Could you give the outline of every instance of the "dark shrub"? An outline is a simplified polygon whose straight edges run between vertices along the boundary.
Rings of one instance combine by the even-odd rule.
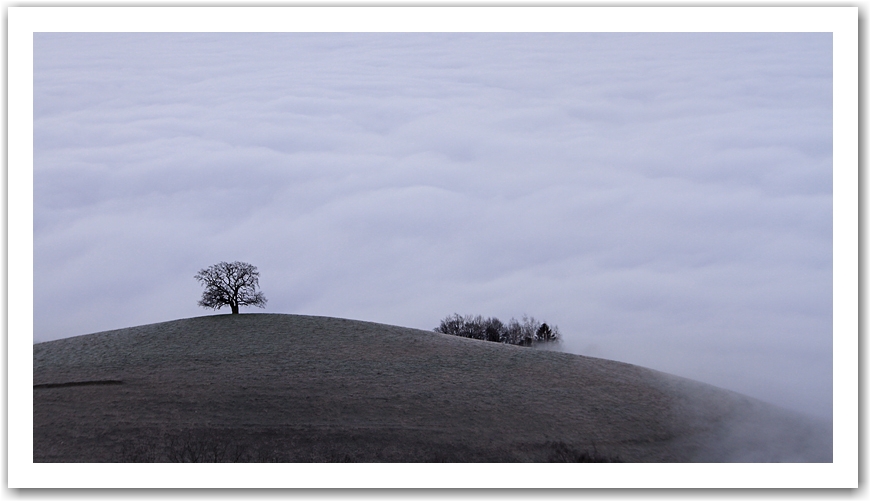
[[[567,444],[563,442],[550,442],[551,452],[549,458],[549,462],[566,462],[609,463],[619,463],[624,462],[617,457],[608,457],[598,453],[597,449],[593,443],[593,452],[589,454],[588,450],[579,451],[571,447]]]

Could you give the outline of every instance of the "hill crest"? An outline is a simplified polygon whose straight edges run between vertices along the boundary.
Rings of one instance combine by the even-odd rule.
[[[309,461],[533,461],[593,459],[631,461],[832,461],[830,425],[729,391],[621,362],[461,338],[427,331],[362,321],[312,316],[257,313],[195,317],[34,344],[34,386],[93,381],[121,381],[117,383],[34,388],[34,461],[67,461],[172,460],[173,443],[209,440],[245,450],[244,460]]]

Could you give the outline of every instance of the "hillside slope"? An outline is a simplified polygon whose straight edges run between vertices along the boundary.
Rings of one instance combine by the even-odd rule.
[[[206,316],[80,336],[34,345],[34,462],[199,461],[590,461],[832,461],[832,426],[732,392],[636,366],[605,360],[466,339],[420,330],[336,318],[272,314]]]

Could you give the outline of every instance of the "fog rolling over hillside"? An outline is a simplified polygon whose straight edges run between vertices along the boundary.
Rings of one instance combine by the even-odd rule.
[[[798,461],[827,462],[832,461],[832,424],[715,387],[628,364],[558,352],[536,350],[394,326],[326,317],[268,314],[206,316],[68,338],[34,345],[34,462],[218,461],[511,462],[580,461],[667,462]]]
[[[271,312],[294,312],[432,329],[444,314],[479,314],[506,319],[528,313],[557,322],[564,333],[563,351],[635,364],[708,383],[829,420],[833,412],[833,36],[832,32],[469,33],[194,33],[42,32],[33,34],[33,330],[35,342],[201,315],[195,271],[222,260],[241,260],[258,266]]]

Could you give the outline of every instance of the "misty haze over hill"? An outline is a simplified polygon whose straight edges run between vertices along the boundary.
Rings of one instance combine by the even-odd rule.
[[[560,325],[564,351],[631,363],[709,383],[825,419],[832,416],[832,34],[828,33],[37,33],[33,35],[34,191],[34,342],[200,315],[195,271],[214,262],[237,259],[258,265],[269,311],[369,320],[430,330],[452,312],[508,318],[530,313]]]

